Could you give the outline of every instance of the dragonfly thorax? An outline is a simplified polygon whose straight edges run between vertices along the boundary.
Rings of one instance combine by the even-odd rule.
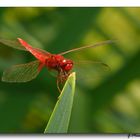
[[[48,60],[47,58],[46,65],[49,69],[54,69],[58,71],[62,70],[67,72],[71,70],[73,67],[73,61],[69,59],[67,59],[60,55],[56,55],[55,54],[51,55],[51,56]]]

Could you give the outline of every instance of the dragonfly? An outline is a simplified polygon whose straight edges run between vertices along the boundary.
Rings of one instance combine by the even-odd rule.
[[[57,87],[60,93],[61,92],[60,85],[61,84],[65,83],[68,77],[71,73],[75,64],[73,60],[65,58],[64,55],[73,52],[83,50],[89,48],[93,48],[113,43],[113,40],[108,40],[104,41],[94,44],[72,49],[58,54],[53,54],[47,51],[37,48],[33,47],[21,38],[17,38],[17,39],[13,41],[13,40],[0,39],[0,44],[11,47],[17,49],[30,52],[37,60],[27,63],[24,64],[14,65],[9,68],[3,72],[2,81],[5,82],[11,82],[16,83],[27,82],[32,80],[36,78],[44,66],[48,68],[48,70],[53,70],[57,72]]]

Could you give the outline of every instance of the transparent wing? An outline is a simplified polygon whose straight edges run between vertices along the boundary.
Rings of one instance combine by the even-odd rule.
[[[83,60],[78,61],[80,60],[73,62],[76,64],[74,65],[80,67],[81,65],[85,66],[89,65],[87,66],[92,66],[93,68],[93,66],[97,68],[98,67],[103,70],[111,70],[111,68],[109,67],[110,66],[105,63],[101,61],[97,61]]]
[[[18,65],[13,66],[10,68],[4,71],[2,79],[2,81],[7,82],[25,82],[30,81],[35,78],[37,78],[35,77],[39,74],[40,70],[39,71],[40,62],[37,60],[29,63]]]
[[[19,40],[13,40],[1,39],[0,37],[0,44],[6,46],[11,47],[15,49],[26,51],[28,51],[17,41]]]
[[[63,52],[60,53],[60,55],[64,55],[68,53],[82,50],[89,48],[93,48],[105,45],[114,43],[115,40],[108,40],[94,44],[81,47],[77,48],[74,48],[70,50]]]
[[[74,62],[74,66],[73,71],[75,71],[77,76],[77,83],[81,84],[83,86],[93,87],[97,85],[108,76],[111,70],[111,68],[106,64],[102,62],[98,61],[84,61],[81,60]]]

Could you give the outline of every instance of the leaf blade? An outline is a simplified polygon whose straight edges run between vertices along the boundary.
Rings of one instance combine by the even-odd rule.
[[[56,104],[52,114],[45,130],[44,133],[67,133],[70,119],[73,103],[75,88],[75,73],[72,73],[69,77],[65,84],[63,89],[59,97],[59,99]]]

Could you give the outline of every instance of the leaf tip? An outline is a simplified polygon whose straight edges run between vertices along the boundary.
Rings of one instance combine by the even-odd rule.
[[[72,72],[69,76],[70,79],[71,77],[74,78],[75,81],[76,73],[74,72]]]

